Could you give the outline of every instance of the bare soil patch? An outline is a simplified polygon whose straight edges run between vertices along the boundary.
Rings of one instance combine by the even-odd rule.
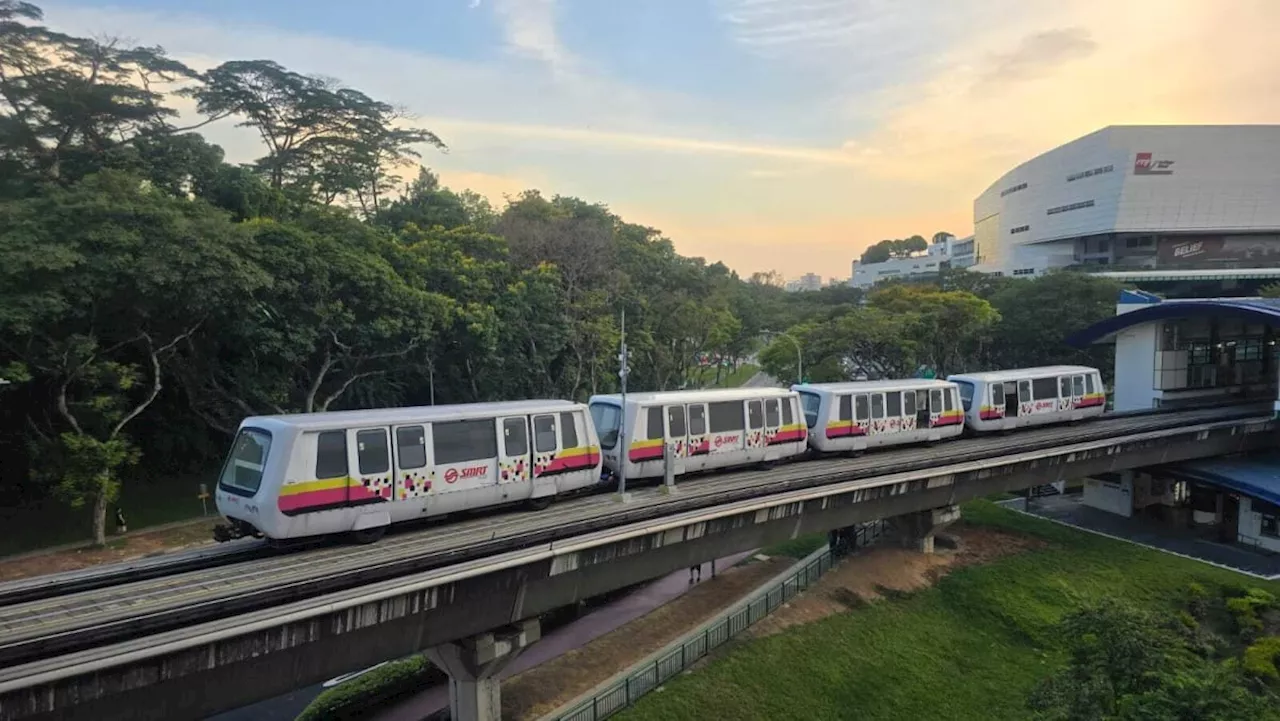
[[[795,563],[795,559],[779,557],[726,569],[714,579],[707,578],[680,597],[578,648],[512,677],[502,684],[503,717],[518,720],[535,719],[584,693],[652,653],[656,652],[742,598]]]
[[[213,543],[212,528],[217,519],[208,518],[150,531],[139,531],[108,539],[107,546],[102,548],[86,547],[30,554],[0,560],[0,582],[82,569],[102,564],[120,562]]]
[[[874,546],[845,559],[811,588],[756,624],[743,635],[745,639],[778,633],[790,627],[813,622],[834,614],[850,610],[882,598],[888,593],[916,591],[932,585],[940,578],[955,568],[986,563],[1001,557],[1044,546],[1045,542],[1039,539],[978,527],[956,526],[947,534],[957,541],[956,549],[943,549],[939,543],[936,553],[928,555],[912,550],[885,545]]]

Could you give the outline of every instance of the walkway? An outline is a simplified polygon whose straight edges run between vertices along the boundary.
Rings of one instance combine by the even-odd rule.
[[[1023,499],[1013,499],[1000,502],[1007,508],[1107,536],[1225,568],[1266,580],[1280,580],[1280,554],[1269,554],[1260,550],[1208,540],[1190,531],[1140,516],[1128,518],[1084,505],[1078,494],[1039,497],[1032,500],[1029,508],[1024,512]]]
[[[501,679],[506,679],[574,650],[682,596],[692,588],[687,569],[669,574],[608,605],[599,608],[571,623],[549,633],[527,650],[500,675]],[[449,706],[449,694],[447,685],[440,685],[425,690],[373,717],[377,721],[418,721]],[[750,551],[729,556],[716,561],[718,571],[725,571],[755,552]],[[710,581],[710,563],[703,564],[703,583]]]

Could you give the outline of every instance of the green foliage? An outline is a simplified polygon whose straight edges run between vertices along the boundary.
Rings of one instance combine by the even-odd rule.
[[[296,717],[295,721],[334,721],[356,717],[378,703],[425,686],[427,682],[441,673],[423,656],[417,656],[390,662],[321,693]]]
[[[785,541],[763,549],[762,554],[770,556],[784,556],[799,559],[803,559],[818,549],[828,545],[828,534],[823,532],[810,534]]]
[[[1123,618],[1154,618],[1163,640],[1152,645],[1168,655],[1156,656],[1145,642],[1122,641],[1118,652],[1099,649],[1099,657],[1118,664],[1124,659],[1171,658],[1170,676],[1155,696],[1132,695],[1133,711],[1126,718],[1195,719],[1195,715],[1168,715],[1161,708],[1186,709],[1207,718],[1275,719],[1276,697],[1249,691],[1237,672],[1195,658],[1205,654],[1188,631],[1160,621],[1179,610],[1189,581],[1214,590],[1240,577],[1223,570],[1017,514],[983,501],[964,505],[964,524],[1032,536],[1043,545],[983,564],[953,570],[930,588],[740,644],[695,672],[666,682],[663,693],[651,693],[617,716],[621,721],[798,718],[820,720],[849,718],[852,708],[860,719],[920,718],[984,721],[1028,719],[1026,696],[1045,678],[1068,666],[1071,653],[1060,622],[1073,612],[1106,604],[1109,597],[1125,599],[1138,613],[1119,611]],[[1140,674],[1121,672],[1141,689],[1148,683]],[[1174,699],[1167,708],[1154,703],[1164,697]],[[1230,709],[1244,709],[1247,715],[1232,717]],[[1191,688],[1187,698],[1178,698],[1183,686]],[[1280,588],[1277,584],[1259,584],[1270,591]]]
[[[862,254],[860,258],[860,263],[880,263],[893,258],[903,258],[908,257],[916,253],[926,251],[929,243],[920,235],[914,235],[905,239],[883,240],[868,247]]]
[[[1280,636],[1270,636],[1260,639],[1246,649],[1243,655],[1243,661],[1242,665],[1245,672],[1272,683],[1280,681],[1280,670],[1277,666],[1280,661]]]

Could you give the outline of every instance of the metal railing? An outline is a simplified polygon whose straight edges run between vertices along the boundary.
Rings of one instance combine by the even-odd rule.
[[[832,568],[841,553],[834,556],[830,547],[822,547],[714,618],[610,680],[545,716],[539,721],[598,721],[605,719],[634,704],[637,700],[739,635],[809,587]],[[855,547],[872,543],[883,533],[886,524],[882,521],[873,521],[847,530],[845,535]]]

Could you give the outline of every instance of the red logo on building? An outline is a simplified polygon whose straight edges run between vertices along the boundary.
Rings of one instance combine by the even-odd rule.
[[[1171,167],[1175,162],[1171,160],[1161,160],[1153,158],[1153,154],[1149,152],[1140,152],[1136,154],[1134,169],[1134,175],[1168,175],[1173,173]]]

